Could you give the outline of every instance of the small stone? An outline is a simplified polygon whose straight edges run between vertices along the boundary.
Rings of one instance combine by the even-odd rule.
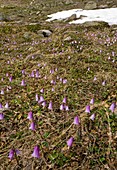
[[[93,1],[88,1],[90,2],[87,2],[84,8],[86,10],[90,10],[98,8],[97,7],[97,3]]]

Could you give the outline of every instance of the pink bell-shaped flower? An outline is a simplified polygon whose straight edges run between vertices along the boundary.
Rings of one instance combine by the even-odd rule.
[[[71,138],[67,141],[68,148],[72,147],[73,142],[74,138],[73,137],[69,137]]]
[[[114,111],[116,107],[116,103],[114,102],[113,102],[110,107],[109,110],[111,110],[111,112],[115,112]]]
[[[79,117],[77,115],[74,119],[74,123],[75,125],[79,125],[80,124]]]
[[[85,112],[88,113],[90,113],[90,105],[87,105],[86,108]]]
[[[34,121],[33,123],[32,121],[31,124],[29,128],[31,130],[35,131],[36,130],[35,125]]]
[[[34,148],[34,150],[32,154],[32,157],[39,158],[40,158],[40,151],[38,146],[37,144]]]

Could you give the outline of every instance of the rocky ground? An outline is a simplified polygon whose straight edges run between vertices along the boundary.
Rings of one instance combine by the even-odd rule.
[[[117,7],[117,0],[109,1],[103,0],[99,0],[91,2],[80,0],[24,0],[0,0],[0,78],[0,166],[0,170],[44,170],[48,169],[57,170],[116,170],[116,143],[117,135],[116,131],[117,99],[116,88],[117,80],[116,76],[117,66],[117,25],[111,26],[103,22],[99,23],[90,23],[87,25],[69,25],[67,21],[46,22],[47,15],[59,11],[76,8],[90,9],[112,7]],[[40,149],[40,154],[37,159],[32,155],[34,147],[38,145]],[[28,115],[32,110],[33,118],[28,119]],[[69,144],[69,139],[73,139],[73,144]],[[13,151],[12,158],[8,152]],[[74,121],[77,116],[78,122]]]

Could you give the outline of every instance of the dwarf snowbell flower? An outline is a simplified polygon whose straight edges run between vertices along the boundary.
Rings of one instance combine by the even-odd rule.
[[[92,98],[90,102],[90,104],[94,104],[94,98]]]
[[[55,85],[57,83],[53,80],[51,80],[51,84]]]
[[[39,71],[37,69],[36,73],[35,77],[36,76],[37,79],[39,76]]]
[[[1,92],[2,96],[4,94],[4,90],[2,88]]]
[[[93,122],[95,118],[95,114],[92,114],[90,117],[90,118]]]
[[[14,158],[15,152],[17,156],[19,154],[19,150],[15,149],[17,150],[14,149],[11,149],[9,153],[9,156],[8,157],[12,160]]]
[[[32,77],[35,77],[34,72],[33,70],[30,76]]]
[[[63,84],[66,84],[67,83],[67,79],[63,79]]]
[[[31,130],[35,131],[36,130],[35,125],[35,124],[36,123],[32,122],[29,128]]]
[[[44,96],[40,96],[40,101],[39,99],[38,103],[41,103],[45,101],[43,97]]]
[[[11,81],[12,83],[12,79],[13,79],[11,75],[9,78],[10,83]]]
[[[116,107],[116,103],[114,103],[116,102],[112,103],[109,109],[110,110],[112,111],[110,112],[114,112],[114,111]]]
[[[106,82],[104,81],[103,80],[102,85],[105,86]]]
[[[90,106],[88,105],[87,104],[85,112],[88,113],[90,113]]]
[[[53,91],[54,91],[54,88],[50,89]]]
[[[67,111],[69,111],[69,108],[66,104],[65,109]]]
[[[39,100],[38,95],[37,93],[35,96],[36,101],[38,101]]]
[[[32,120],[33,120],[33,114],[31,110],[28,114],[28,115],[27,119]]]
[[[25,70],[20,71],[23,73],[21,74],[25,74]]]
[[[43,88],[39,91],[42,93],[44,93],[44,88]]]
[[[64,108],[64,104],[61,104],[60,106],[60,110],[63,111],[64,111],[65,107]]]
[[[72,136],[67,142],[68,148],[70,148],[72,146],[74,138]]]
[[[79,117],[77,115],[74,119],[74,123],[75,125],[79,125],[80,124]]]
[[[44,103],[43,101],[41,105],[43,106],[44,109],[46,106],[46,101],[44,101]]]
[[[5,108],[9,109],[7,108],[9,108],[8,101],[5,106]]]
[[[0,109],[2,109],[3,108],[1,102],[0,105]]]
[[[52,103],[52,101],[50,101],[48,108],[49,110],[53,110]]]
[[[40,151],[38,146],[37,144],[34,148],[34,150],[32,154],[32,157],[40,158]]]
[[[62,102],[63,103],[65,103],[66,105],[67,101],[67,98],[65,96]]]
[[[4,117],[3,113],[0,113],[0,120],[3,120],[4,118]]]
[[[25,86],[25,81],[23,80],[22,79],[21,86]]]
[[[98,78],[94,77],[94,81],[98,80],[96,79]]]

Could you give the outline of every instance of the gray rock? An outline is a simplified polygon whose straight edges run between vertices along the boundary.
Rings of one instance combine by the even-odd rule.
[[[73,4],[73,1],[71,0],[66,0],[65,3],[66,5]]]
[[[93,1],[88,1],[90,2],[87,2],[84,8],[86,10],[90,10],[98,8],[97,7],[97,3]]]
[[[39,30],[38,33],[43,35],[45,37],[49,37],[52,33],[52,31],[48,30]]]
[[[77,19],[77,15],[76,14],[72,14],[72,15],[64,20],[65,22],[69,22]]]
[[[69,36],[65,38],[64,41],[71,41],[72,40],[71,36]]]
[[[88,21],[82,24],[84,27],[109,27],[108,23],[103,21]]]
[[[6,22],[10,21],[10,17],[6,14],[2,13],[0,13],[0,21],[5,21]]]
[[[99,9],[103,9],[108,8],[108,5],[106,4],[104,5],[102,5],[98,6]]]

